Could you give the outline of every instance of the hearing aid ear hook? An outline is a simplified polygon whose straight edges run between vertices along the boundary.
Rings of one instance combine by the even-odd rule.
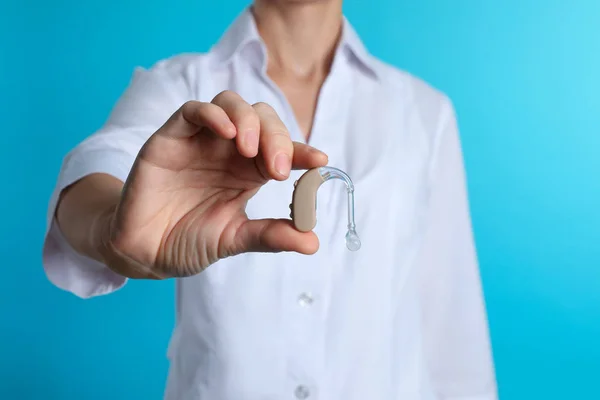
[[[305,232],[311,231],[316,225],[317,192],[320,186],[325,182],[331,179],[340,179],[345,182],[348,195],[348,230],[346,236],[346,245],[349,250],[356,251],[361,247],[361,243],[356,231],[354,216],[354,186],[349,176],[344,172],[339,169],[332,167],[319,167],[307,171],[295,182],[290,215],[296,228],[300,231]]]

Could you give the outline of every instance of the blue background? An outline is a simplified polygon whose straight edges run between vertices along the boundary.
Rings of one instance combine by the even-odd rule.
[[[372,52],[383,60],[414,73],[449,94],[457,108],[465,152],[473,217],[487,302],[501,399],[600,399],[600,275],[600,3],[596,0],[506,0],[497,2],[478,0],[393,0],[369,2],[347,0],[344,11]],[[51,286],[42,272],[41,251],[47,202],[63,155],[75,144],[99,127],[129,80],[135,65],[149,66],[157,60],[181,52],[206,51],[245,5],[246,1],[157,0],[47,1],[4,1],[0,5],[0,167],[3,174],[0,293],[0,399],[160,399],[168,366],[164,354],[174,321],[174,283],[134,282],[113,295],[84,301]]]

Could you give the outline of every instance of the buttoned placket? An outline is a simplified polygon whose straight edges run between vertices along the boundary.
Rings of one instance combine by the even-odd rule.
[[[284,294],[288,297],[284,300],[287,310],[285,318],[288,341],[288,375],[291,379],[289,389],[297,399],[317,399],[320,391],[319,378],[324,375],[324,318],[326,310],[323,296],[329,286],[330,272],[327,267],[331,265],[326,248],[321,248],[318,253],[309,257],[296,255],[289,257],[290,264],[285,266],[286,274]],[[338,157],[335,153],[338,147],[334,136],[340,136],[341,132],[332,131],[332,122],[348,105],[349,97],[342,94],[341,81],[347,74],[347,65],[343,65],[343,47],[336,55],[329,75],[322,86],[317,103],[309,145],[323,149],[330,155],[330,162]],[[292,108],[282,91],[266,74],[266,67],[264,63],[261,75],[267,85],[274,93],[284,111],[282,118],[290,131],[292,140],[306,143]],[[318,221],[315,233],[327,237],[335,222],[323,218]],[[325,210],[332,207],[331,202],[339,198],[328,191],[318,194],[318,200]],[[293,171],[290,179],[297,179],[303,171]],[[345,129],[340,125],[334,128]],[[267,53],[263,47],[263,56]],[[344,121],[345,117],[337,120]]]

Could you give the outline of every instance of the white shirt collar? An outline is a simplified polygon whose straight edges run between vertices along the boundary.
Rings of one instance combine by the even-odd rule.
[[[250,8],[246,8],[232,23],[212,49],[219,63],[227,63],[234,55],[238,53],[250,43],[255,43],[260,45],[264,50],[264,44],[258,32],[255,21]],[[379,78],[377,69],[374,65],[375,61],[359,37],[357,33],[346,17],[343,15],[343,20],[342,37],[340,43],[340,49],[348,50],[354,60],[356,60],[366,73],[375,78]]]

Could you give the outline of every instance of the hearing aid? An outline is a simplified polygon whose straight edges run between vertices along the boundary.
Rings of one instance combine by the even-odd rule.
[[[354,216],[354,186],[352,181],[346,173],[339,169],[326,166],[307,170],[294,184],[294,189],[292,199],[290,206],[291,211],[290,216],[296,229],[302,232],[309,232],[315,228],[317,221],[317,192],[323,183],[332,179],[339,179],[345,182],[348,197],[348,230],[346,236],[346,245],[349,250],[356,251],[360,248],[361,244],[360,240],[356,231]]]

